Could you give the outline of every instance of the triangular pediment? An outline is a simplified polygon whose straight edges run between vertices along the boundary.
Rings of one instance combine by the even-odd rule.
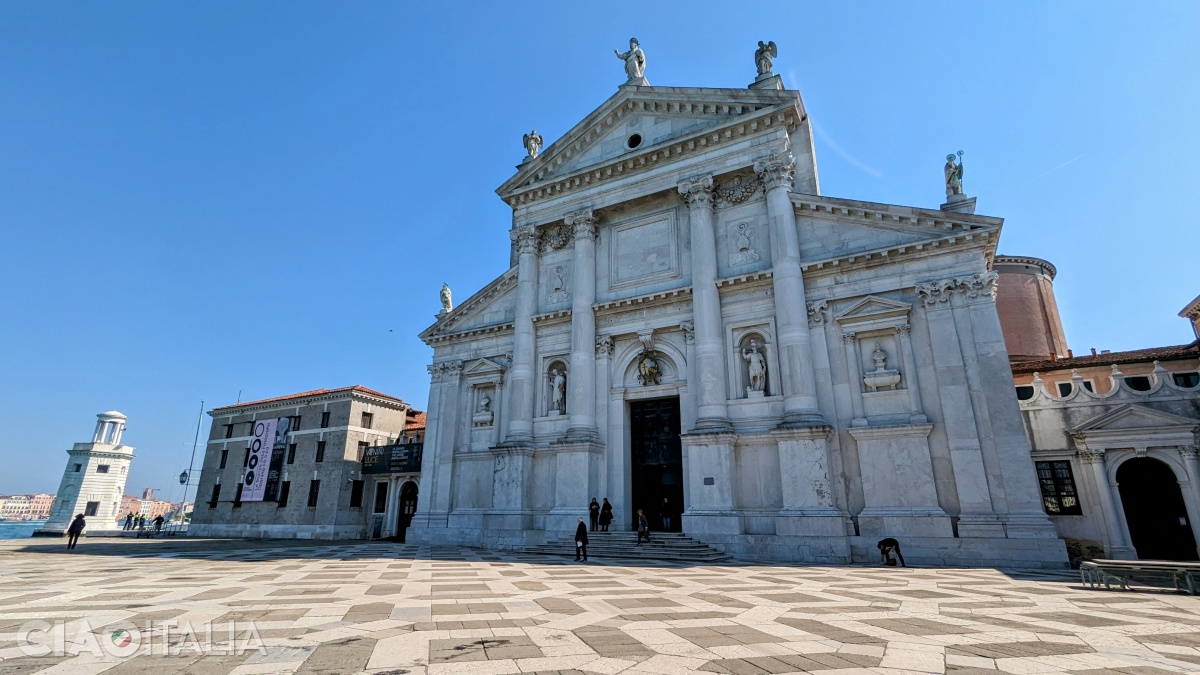
[[[420,339],[430,344],[451,335],[499,327],[513,321],[516,279],[516,268],[512,267],[504,274],[494,280],[446,314],[438,317],[436,322],[419,335]]]
[[[658,153],[673,142],[683,142],[703,136],[706,130],[714,130],[742,120],[749,122],[760,117],[769,117],[781,110],[791,110],[790,119],[797,124],[803,117],[803,110],[796,92],[762,89],[727,89],[621,86],[618,92],[557,140],[543,149],[539,156],[520,165],[516,174],[496,190],[503,197],[538,184],[611,163],[619,158],[635,158],[647,153]],[[635,147],[630,147],[630,139],[636,133],[640,138]]]
[[[480,375],[489,375],[503,372],[505,370],[504,366],[488,358],[480,358],[470,363],[463,368],[463,376]]]
[[[866,297],[834,316],[835,320],[841,323],[853,322],[857,320],[861,320],[905,316],[910,312],[911,308],[910,304],[872,295]]]
[[[1131,430],[1197,428],[1200,424],[1200,419],[1186,417],[1153,409],[1140,404],[1127,404],[1088,420],[1077,427],[1073,432],[1086,434],[1088,433]]]

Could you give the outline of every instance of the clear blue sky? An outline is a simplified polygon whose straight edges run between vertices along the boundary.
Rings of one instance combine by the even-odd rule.
[[[71,442],[89,440],[96,413],[116,407],[131,417],[126,441],[138,447],[127,492],[155,486],[175,498],[199,408],[317,388],[363,384],[425,406],[431,353],[415,336],[432,321],[443,280],[463,299],[507,268],[510,210],[493,193],[522,158],[521,134],[537,127],[549,144],[616,91],[625,74],[611,51],[637,36],[648,56],[647,78],[655,85],[743,87],[754,78],[752,54],[758,39],[779,44],[776,71],[801,92],[815,127],[822,193],[827,195],[934,208],[943,201],[941,166],[948,151],[965,150],[965,186],[982,213],[1006,218],[1001,252],[1044,257],[1058,266],[1057,293],[1071,347],[1123,349],[1189,342],[1193,334],[1176,313],[1199,292],[1200,223],[1192,205],[1200,182],[1200,3],[813,3],[619,3],[173,2],[8,2],[0,4],[0,455],[0,492],[56,490]]]

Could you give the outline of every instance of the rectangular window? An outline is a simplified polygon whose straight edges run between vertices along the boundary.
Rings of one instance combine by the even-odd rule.
[[[371,413],[363,412],[361,418],[361,427],[367,429],[371,429],[372,427],[373,416]]]
[[[90,501],[86,503],[84,515],[90,517],[97,516],[100,502],[96,501]]]
[[[1082,515],[1081,508],[1069,461],[1046,461],[1044,462],[1035,462],[1045,510],[1050,515]]]
[[[361,462],[369,445],[370,444],[364,441],[360,441],[357,445],[356,461]]]
[[[328,428],[330,423],[330,412],[326,411],[321,414],[320,428]]]
[[[231,424],[224,425],[224,438],[228,439],[233,437],[233,433],[233,426],[235,425]]]
[[[97,473],[109,473],[110,465],[99,464],[101,465],[97,465]]]
[[[307,506],[314,509],[317,506],[320,486],[320,480],[312,480],[310,483]]]
[[[388,483],[384,482],[377,482],[376,486],[374,502],[374,513],[379,514],[385,513],[386,508]]]
[[[1070,395],[1073,389],[1073,386],[1071,382],[1061,382],[1057,383],[1058,395],[1061,397],[1065,397]]]
[[[297,415],[298,416],[289,416],[289,428],[288,426],[289,433],[294,433],[300,429],[301,420],[301,416]]]
[[[1035,392],[1033,387],[1029,385],[1022,385],[1015,387],[1018,400],[1028,400],[1033,398]]]
[[[295,460],[295,456],[297,444],[296,443],[292,443],[288,445],[287,457],[286,464],[294,464]]]
[[[279,493],[277,500],[277,507],[280,508],[286,507],[290,491],[290,481],[283,481],[280,486]]]
[[[221,454],[219,468],[222,469],[226,468],[228,457],[228,449],[222,449]]]
[[[1190,372],[1186,373],[1179,373],[1173,374],[1173,380],[1177,386],[1187,388],[1194,388],[1200,385],[1200,373],[1194,372]]]
[[[240,508],[242,503],[241,498],[243,491],[243,484],[238,483],[236,490],[233,502],[233,508]]]
[[[74,466],[74,472],[78,473],[81,472],[82,468],[82,464],[80,463],[75,463]]]
[[[251,450],[248,446],[245,451],[243,466],[244,468],[248,467],[248,462]]]
[[[315,462],[319,463],[323,461],[325,452],[326,442],[323,440],[317,442],[317,446],[315,458]]]
[[[361,508],[362,506],[364,490],[364,481],[360,480],[352,480],[349,508]]]
[[[218,503],[219,498],[221,489],[220,483],[213,485],[213,486],[209,502],[208,503],[210,509],[216,507]]]

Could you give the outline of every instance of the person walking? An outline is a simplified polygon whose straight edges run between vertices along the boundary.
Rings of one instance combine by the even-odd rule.
[[[127,531],[128,530],[132,529],[133,525],[132,526],[134,516],[133,516],[132,512],[128,512],[124,520],[124,525],[123,529]]]
[[[591,500],[589,507],[590,521],[590,529],[594,532],[598,529],[599,519],[600,518],[601,508],[597,500],[593,497]]]
[[[582,518],[579,518],[575,535],[576,557],[576,561],[580,561],[582,555],[582,561],[587,561],[588,530]]]
[[[660,516],[661,514],[663,532],[667,532],[671,531],[671,513],[668,498],[664,496],[662,499]]]
[[[140,531],[144,531],[146,524],[146,518],[144,514],[138,516],[138,528]]]
[[[609,525],[613,519],[612,506],[607,498],[603,498],[603,504],[601,508],[600,516],[599,520],[602,532],[608,532]]]
[[[153,520],[154,526],[154,530],[155,534],[160,534],[164,520],[163,516],[159,515]]]
[[[68,541],[67,546],[68,549],[74,549],[80,536],[86,526],[86,522],[83,514],[77,514],[69,526],[67,530]]]
[[[638,517],[637,536],[637,545],[641,545],[643,537],[648,544],[650,542],[649,523],[642,509],[637,510]]]

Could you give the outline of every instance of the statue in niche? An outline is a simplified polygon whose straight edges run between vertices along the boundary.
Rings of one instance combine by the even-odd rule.
[[[565,288],[564,267],[561,265],[556,265],[551,276],[551,283],[552,289],[548,301],[552,303],[566,300],[569,296]]]
[[[899,370],[890,370],[886,368],[887,355],[880,343],[876,341],[871,357],[875,370],[865,374],[863,381],[867,388],[872,392],[882,389],[895,389],[901,378]]]
[[[755,233],[753,228],[746,223],[739,223],[737,226],[737,232],[735,236],[735,245],[736,251],[733,255],[730,261],[731,265],[739,265],[758,261],[760,257],[754,249],[752,239]]]
[[[481,395],[479,403],[479,413],[490,413],[491,400],[486,392]]]
[[[565,374],[556,368],[552,368],[550,372],[551,390],[551,413],[556,414],[560,414],[565,412],[565,395],[566,381]]]
[[[645,57],[636,38],[630,38],[629,45],[629,51],[623,53],[618,50],[613,50],[617,57],[625,62],[625,71],[627,75],[627,84],[634,84],[640,86],[648,86],[648,82],[644,79],[644,74],[646,63]]]
[[[946,196],[951,197],[964,194],[962,185],[963,167],[961,159],[963,153],[960,149],[958,153],[958,164],[955,163],[956,156],[953,154],[948,154],[946,158],[947,162],[944,168],[944,174],[946,186]]]
[[[486,390],[480,391],[480,397],[478,401],[478,407],[472,418],[473,423],[477,426],[490,426],[493,420],[493,413],[491,410],[491,399]]]
[[[440,301],[442,306],[441,315],[447,314],[453,310],[452,294],[451,290],[446,283],[443,283],[440,293]]]
[[[757,49],[754,56],[758,75],[761,77],[770,75],[772,70],[772,59],[777,57],[777,49],[776,44],[772,41],[765,43],[759,40]]]
[[[534,128],[529,134],[523,134],[523,145],[527,151],[527,159],[535,159],[539,156],[540,150],[543,144],[543,139]]]
[[[742,350],[742,358],[748,363],[748,381],[747,392],[748,396],[762,396],[765,391],[767,372],[767,366],[763,354],[759,352],[757,341],[752,339],[748,350]]]

